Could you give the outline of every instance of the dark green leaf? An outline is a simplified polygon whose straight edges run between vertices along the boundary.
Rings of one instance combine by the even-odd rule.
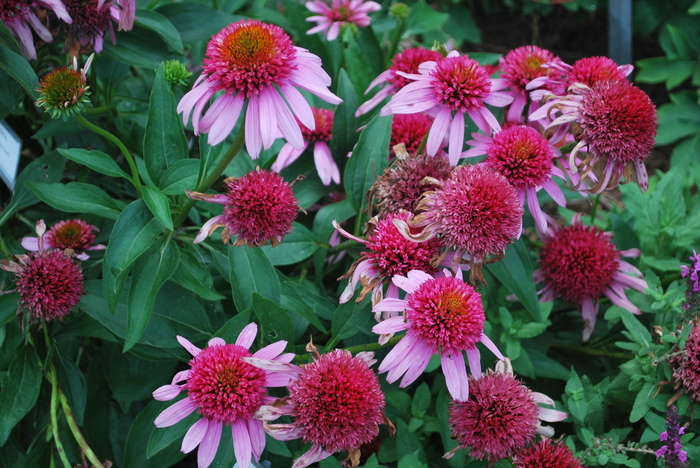
[[[153,422],[158,415],[169,406],[173,404],[172,402],[162,402],[153,400],[149,403],[136,417],[129,431],[124,452],[123,466],[127,466],[130,468],[159,468],[173,465],[186,455],[179,451],[180,447],[176,444],[172,444],[150,457],[147,456],[149,444],[150,436],[154,429]]]
[[[210,272],[200,261],[194,253],[186,245],[180,252],[180,262],[171,279],[176,282],[205,299],[214,301],[226,298],[218,293],[213,289],[213,280]]]
[[[625,311],[621,311],[620,316],[625,326],[630,332],[635,342],[641,345],[642,347],[641,351],[646,354],[649,348],[652,344],[652,338],[649,331],[634,315]]]
[[[95,185],[77,182],[71,182],[67,184],[48,184],[27,182],[26,185],[45,203],[61,211],[72,213],[92,213],[106,218],[115,219],[119,217],[121,210],[119,205],[105,192]]]
[[[22,54],[18,42],[12,33],[4,23],[0,22],[0,44],[5,46],[12,51],[18,54]]]
[[[188,146],[181,117],[177,113],[176,109],[177,105],[176,100],[164,76],[164,67],[162,63],[158,68],[149,100],[148,120],[146,126],[143,145],[144,159],[149,175],[154,183],[162,189],[166,189],[161,179],[168,168],[172,168],[175,163],[188,157]],[[197,166],[197,162],[193,161]]]
[[[213,147],[208,144],[205,137],[200,137],[199,139],[199,172],[196,186],[198,187],[202,182],[211,172],[219,161],[224,144],[223,142]]]
[[[257,293],[253,293],[252,296],[253,309],[260,325],[260,337],[262,337],[264,345],[283,340],[287,342],[289,347],[293,347],[294,341],[294,326],[288,312],[272,301],[263,297]]]
[[[137,9],[134,24],[145,28],[157,33],[171,49],[179,53],[183,53],[183,47],[182,40],[179,33],[168,19],[161,14],[151,10]]]
[[[585,421],[588,409],[587,401],[585,397],[583,385],[577,373],[572,368],[569,379],[566,384],[565,391],[569,398],[567,403],[570,413],[581,422]]]
[[[228,258],[231,271],[231,283],[234,303],[238,312],[253,308],[252,294],[256,292],[262,296],[275,302],[279,302],[280,296],[280,282],[276,270],[260,248],[236,247],[228,247]]]
[[[379,74],[372,70],[375,64],[371,63],[366,53],[362,48],[352,28],[346,28],[342,37],[344,48],[342,49],[345,62],[345,68],[349,76],[350,80],[360,92],[364,92],[372,81]],[[382,61],[378,62],[381,66]]]
[[[106,258],[114,275],[117,276],[147,250],[159,234],[163,231],[164,227],[161,222],[155,219],[143,200],[135,200],[124,209],[115,223],[106,253]]]
[[[228,343],[235,343],[240,333],[251,321],[251,314],[248,310],[237,314],[226,322],[218,331],[213,334],[213,336],[222,338]]]
[[[348,154],[352,149],[357,140],[358,136],[356,130],[360,127],[359,119],[354,115],[358,107],[358,100],[357,93],[351,82],[345,69],[341,69],[339,73],[337,89],[337,95],[344,101],[335,109],[332,132],[332,138],[330,144],[332,154],[338,156],[343,156]]]
[[[142,186],[142,196],[146,204],[155,217],[169,230],[173,230],[173,223],[170,210],[170,200],[159,190],[152,186]]]
[[[492,274],[515,294],[536,322],[542,322],[542,318],[537,294],[537,290],[532,276],[534,269],[529,258],[528,252],[523,240],[519,240],[507,248],[505,256],[503,260],[499,262],[488,264],[487,269]]]
[[[369,123],[360,135],[358,142],[350,158],[347,163],[344,175],[344,183],[348,199],[354,208],[358,211],[367,205],[366,194],[375,181],[378,175],[382,174],[387,165],[391,130],[392,116],[382,117],[376,116]]]
[[[38,77],[27,61],[20,55],[12,51],[3,45],[0,45],[0,67],[23,87],[29,95],[34,99],[38,99],[38,94],[36,90],[38,86]]]
[[[87,384],[83,374],[76,364],[65,356],[60,351],[56,351],[56,366],[59,384],[66,395],[69,405],[79,426],[83,426],[83,420],[87,399]]]
[[[657,385],[653,382],[646,382],[637,395],[629,418],[630,422],[634,423],[640,420],[648,411],[652,403],[652,397],[657,391]]]
[[[282,243],[274,247],[270,244],[260,247],[273,265],[291,265],[302,261],[313,255],[319,247],[319,243],[311,231],[301,224],[294,222],[292,232],[284,237]]]
[[[147,29],[137,26],[129,32],[116,32],[116,44],[112,44],[111,41],[105,41],[103,51],[104,55],[115,60],[135,66],[142,67],[153,70],[157,69],[161,63],[168,58],[168,47],[158,34]]]
[[[99,151],[90,151],[78,148],[64,149],[59,148],[57,151],[66,158],[88,167],[100,173],[113,177],[122,177],[131,180],[131,177],[124,172],[111,157]]]
[[[408,28],[404,35],[414,35],[432,31],[438,28],[447,21],[450,15],[446,13],[441,13],[436,11],[425,3],[422,1],[411,4],[411,13],[408,19]]]
[[[178,266],[179,260],[179,250],[173,240],[164,246],[159,248],[144,259],[139,259],[135,264],[131,287],[128,299],[127,329],[124,347],[124,352],[128,351],[141,337],[145,330],[152,312],[156,294]]]
[[[304,289],[302,285],[289,281],[283,281],[282,286],[281,306],[293,313],[298,314],[303,317],[323,333],[328,332],[319,319],[319,315],[317,312],[323,309],[323,299]]]
[[[346,199],[339,202],[325,206],[318,210],[314,218],[313,227],[313,232],[320,240],[327,241],[330,237],[334,230],[332,223],[333,219],[340,223],[341,223],[352,217],[356,213],[349,201]]]
[[[114,275],[109,265],[109,260],[106,255],[103,258],[102,272],[103,284],[103,292],[107,302],[111,314],[114,313],[118,301],[122,293],[126,279],[130,273],[131,269],[128,267],[121,271],[118,275]]]
[[[192,2],[193,3],[171,3],[158,8],[158,12],[168,18],[173,25],[179,32],[183,42],[187,44],[210,39],[215,34],[228,25],[242,19],[242,17],[228,14],[223,12],[214,10],[205,4]]]
[[[159,186],[164,194],[169,195],[184,195],[184,190],[194,190],[197,182],[199,161],[193,159],[185,159],[175,163],[164,172],[160,180]]]
[[[414,417],[421,418],[425,416],[425,413],[430,405],[431,399],[431,394],[428,385],[424,382],[417,388],[412,400],[411,409],[411,413]]]
[[[41,366],[33,346],[22,346],[12,360],[7,372],[1,380],[0,389],[0,446],[5,444],[13,427],[33,408],[38,398],[42,376]]]
[[[334,314],[332,320],[332,337],[327,346],[328,349],[334,346],[341,340],[355,334],[361,327],[367,323],[372,316],[370,312],[369,301],[366,301],[362,304],[358,304],[354,301],[350,301],[339,305]]]
[[[523,349],[527,352],[534,367],[536,376],[540,377],[556,379],[566,381],[568,380],[570,373],[562,364],[547,356],[543,353],[534,349],[524,347]]]

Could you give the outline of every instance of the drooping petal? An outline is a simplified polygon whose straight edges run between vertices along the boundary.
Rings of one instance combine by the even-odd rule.
[[[181,447],[181,452],[188,453],[195,449],[202,441],[208,429],[210,421],[206,418],[201,418],[192,425],[188,430],[183,439]]]
[[[469,383],[466,371],[466,368],[463,356],[461,352],[455,352],[451,354],[443,353],[441,357],[441,362],[443,373],[445,377],[448,390],[453,399],[457,401],[467,401],[469,396]]]
[[[198,468],[207,468],[213,461],[216,455],[221,437],[223,424],[220,422],[210,421],[205,435],[200,443],[197,458],[198,464]]]
[[[252,458],[252,449],[250,435],[248,431],[248,426],[244,419],[240,419],[231,425],[232,430],[233,444],[236,460],[239,466],[245,467],[249,466]]]

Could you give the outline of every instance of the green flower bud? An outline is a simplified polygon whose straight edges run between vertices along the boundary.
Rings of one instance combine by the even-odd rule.
[[[167,82],[172,86],[182,85],[183,86],[187,86],[192,73],[188,71],[185,65],[177,60],[169,60],[164,63],[164,76]]]
[[[411,12],[411,8],[404,3],[396,3],[391,6],[389,11],[390,15],[398,19],[404,20],[407,19]]]

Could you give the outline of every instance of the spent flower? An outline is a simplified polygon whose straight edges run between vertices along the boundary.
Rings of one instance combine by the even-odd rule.
[[[93,245],[95,239],[95,235],[93,231],[99,232],[98,228],[89,224],[79,219],[61,221],[52,226],[45,234],[43,241],[45,248],[54,248],[63,250],[72,249],[75,258],[83,261],[90,258],[85,251],[103,250],[107,247],[101,244]],[[29,251],[39,251],[39,241],[38,237],[24,237],[21,242],[22,246]]]
[[[50,9],[59,19],[69,24],[73,21],[61,0],[3,0],[0,4],[0,19],[17,39],[23,56],[28,60],[37,58],[35,43],[31,32],[33,29],[43,42],[52,42],[53,36],[41,19],[41,8]]]

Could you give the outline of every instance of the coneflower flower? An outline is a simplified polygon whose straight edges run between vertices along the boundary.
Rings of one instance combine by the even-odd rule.
[[[23,310],[27,310],[29,314],[29,321],[62,319],[72,311],[85,293],[83,277],[81,268],[72,258],[73,250],[46,249],[43,237],[47,227],[41,219],[36,225],[38,251],[23,255],[15,256],[16,261],[0,260],[0,268],[15,274],[16,289],[19,294],[20,302],[18,313]]]
[[[402,52],[395,55],[390,68],[382,73],[370,83],[369,87],[365,92],[367,94],[374,88],[381,85],[382,87],[374,96],[360,106],[357,110],[355,116],[358,117],[368,112],[374,108],[386,98],[412,82],[413,81],[397,73],[417,74],[421,63],[432,61],[436,61],[442,59],[441,53],[420,47],[406,49]]]
[[[227,137],[236,124],[245,104],[245,140],[248,153],[254,160],[258,157],[262,147],[269,148],[280,133],[294,148],[301,149],[304,143],[300,127],[294,117],[309,129],[315,130],[315,120],[310,106],[297,88],[303,89],[332,104],[341,104],[341,100],[327,89],[331,82],[329,75],[321,68],[321,59],[306,50],[292,45],[290,37],[279,27],[254,20],[241,20],[226,27],[212,38],[207,45],[202,75],[197,79],[192,89],[180,101],[176,111],[183,114],[183,120],[186,125],[191,114],[195,134],[209,133],[209,145],[216,145]],[[205,112],[205,106],[216,97]]]
[[[85,106],[90,106],[90,93],[86,75],[90,67],[94,54],[87,59],[83,69],[78,69],[77,59],[73,56],[73,67],[65,67],[54,69],[43,77],[39,84],[37,105],[50,114],[52,118],[60,117],[64,120],[76,113],[84,112]]]
[[[411,154],[415,154],[428,133],[434,120],[431,116],[423,113],[415,114],[398,114],[393,117],[390,140],[390,158],[396,157],[393,149],[396,145],[403,144],[407,152]]]
[[[197,192],[186,191],[186,195],[192,199],[224,205],[224,214],[213,217],[206,222],[194,240],[195,244],[203,241],[217,229],[223,226],[222,240],[227,244],[232,236],[237,235],[234,245],[260,246],[271,240],[273,246],[278,245],[284,236],[292,231],[292,224],[297,215],[299,206],[290,185],[277,173],[259,169],[251,172],[240,178],[231,177],[225,180],[226,194],[210,195]]]
[[[359,28],[367,28],[370,24],[370,18],[367,14],[381,10],[381,5],[374,1],[356,0],[331,0],[330,6],[325,2],[321,0],[313,0],[305,3],[306,8],[317,15],[306,18],[306,21],[318,24],[306,32],[307,35],[318,33],[325,33],[327,41],[332,41],[337,38],[342,27],[349,24],[354,25]]]
[[[0,19],[18,40],[22,54],[27,59],[36,59],[37,57],[32,30],[32,28],[43,42],[51,42],[53,38],[52,34],[39,18],[35,10],[37,7],[50,9],[60,19],[66,23],[70,24],[72,19],[63,3],[59,0],[37,0],[33,1],[17,0],[3,0],[0,4]]]
[[[77,57],[82,53],[94,51],[100,53],[103,48],[105,32],[108,32],[112,43],[116,43],[116,38],[112,21],[117,22],[119,30],[130,30],[133,25],[135,9],[134,0],[65,0],[66,7],[74,21],[66,29],[66,47],[71,57]]]
[[[626,298],[625,289],[631,288],[643,293],[648,286],[642,278],[642,273],[634,266],[620,259],[621,256],[634,257],[641,255],[639,249],[631,249],[619,251],[611,241],[612,233],[600,231],[597,227],[583,225],[580,221],[580,213],[576,213],[569,227],[558,228],[553,226],[543,235],[544,245],[540,254],[539,269],[534,272],[535,280],[545,285],[539,292],[541,301],[546,302],[558,297],[577,305],[581,311],[584,322],[583,341],[588,341],[595,327],[600,296],[605,295],[614,304],[636,314],[641,314],[640,310]]]
[[[513,461],[515,468],[583,468],[582,462],[572,453],[571,449],[561,442],[556,443],[547,438],[543,438],[539,443],[533,445],[514,456]]]
[[[61,221],[52,226],[46,233],[43,240],[45,249],[54,248],[63,250],[70,249],[74,252],[75,258],[85,261],[90,257],[84,252],[89,251],[106,249],[106,246],[99,244],[94,246],[95,237],[94,231],[99,232],[98,228],[88,224],[84,221],[76,219]],[[24,237],[21,242],[22,246],[29,251],[39,251],[38,237]]]
[[[329,185],[331,181],[340,184],[340,175],[338,167],[334,160],[328,143],[332,137],[331,133],[333,127],[334,115],[333,111],[326,109],[312,108],[316,128],[312,130],[308,128],[297,119],[297,122],[301,128],[304,144],[301,149],[295,148],[288,142],[281,148],[276,160],[271,167],[272,171],[280,172],[286,167],[290,165],[304,153],[310,144],[313,144],[313,151],[314,161],[319,177],[324,185]]]
[[[396,73],[414,81],[398,91],[382,109],[379,115],[408,114],[427,112],[435,116],[426,144],[426,152],[431,156],[436,154],[446,136],[449,136],[448,154],[452,165],[456,165],[461,154],[464,142],[465,114],[469,116],[481,131],[487,134],[500,130],[500,125],[495,117],[486,106],[504,107],[513,101],[513,97],[499,91],[508,86],[504,79],[491,79],[484,67],[474,60],[453,51],[440,60],[425,62],[419,67],[419,74]]]
[[[263,370],[245,362],[245,358],[252,357],[269,360],[276,363],[288,363],[294,358],[294,354],[281,354],[288,342],[284,341],[273,343],[251,354],[250,349],[257,333],[257,325],[251,323],[242,330],[234,344],[226,344],[222,338],[212,338],[205,349],[200,349],[181,336],[177,336],[178,342],[194,357],[189,361],[190,369],[176,373],[171,384],[160,387],[153,392],[154,399],[161,401],[174,400],[182,391],[188,395],[164,410],[154,421],[155,426],[160,428],[173,426],[194,412],[203,416],[193,424],[184,436],[181,451],[187,454],[199,446],[197,458],[198,468],[207,468],[215,458],[224,425],[230,426],[236,460],[239,466],[249,466],[252,459],[259,460],[265,446],[265,436],[262,420],[256,418],[256,412],[264,405],[271,403],[275,399],[267,395],[267,387],[285,387],[290,381],[288,376]]]
[[[349,351],[337,349],[320,356],[312,344],[308,348],[316,354],[313,362],[299,367],[291,364],[283,366],[260,359],[246,359],[263,370],[269,368],[291,376],[292,382],[289,386],[289,396],[274,403],[260,412],[266,419],[273,420],[282,415],[293,417],[293,422],[289,424],[266,424],[266,431],[275,439],[284,441],[302,438],[305,443],[311,443],[311,449],[293,462],[292,468],[301,468],[324,459],[336,452],[347,452],[346,466],[358,466],[360,459],[360,446],[372,442],[379,433],[379,424],[385,423],[394,428],[384,414],[385,400],[376,375],[370,366],[375,363],[372,352],[362,352],[353,357]]]
[[[402,377],[400,387],[407,387],[422,374],[434,354],[440,354],[442,368],[448,390],[454,400],[465,401],[469,398],[469,382],[463,353],[466,352],[470,369],[473,375],[481,376],[480,354],[476,344],[481,342],[500,359],[504,359],[497,347],[483,332],[485,317],[481,296],[474,288],[463,282],[459,268],[456,277],[452,277],[448,270],[444,270],[444,277],[435,278],[427,273],[417,270],[410,271],[406,276],[395,275],[392,282],[407,293],[404,299],[386,298],[373,307],[374,313],[390,313],[394,315],[374,326],[372,331],[380,335],[386,335],[403,331],[407,332],[387,355],[379,366],[379,373],[387,372],[387,382],[392,383]]]

